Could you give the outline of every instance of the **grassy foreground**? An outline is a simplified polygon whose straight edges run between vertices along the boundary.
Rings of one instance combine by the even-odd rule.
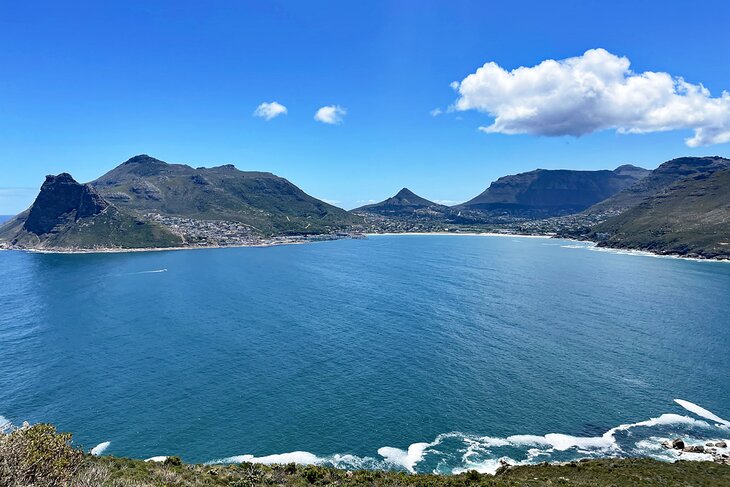
[[[451,476],[428,474],[411,475],[404,472],[358,471],[353,472],[318,466],[282,465],[265,466],[247,463],[234,465],[186,465],[174,456],[161,463],[111,457],[94,457],[72,447],[70,434],[58,434],[53,426],[41,424],[18,428],[0,435],[0,487],[62,487],[162,487],[223,486],[227,487],[340,485],[345,486],[491,486],[495,487],[542,486],[730,486],[730,466],[707,462],[687,462],[665,463],[647,459],[609,459],[582,461],[561,465],[545,464],[503,468],[494,476],[472,472]]]
[[[706,462],[688,462],[664,463],[649,459],[609,459],[584,461],[565,465],[540,465],[512,467],[503,470],[495,476],[473,472],[450,476],[430,474],[409,474],[402,472],[358,471],[351,472],[318,466],[279,465],[271,466],[248,464],[221,466],[191,465],[169,465],[109,457],[90,459],[87,468],[77,477],[84,482],[74,485],[132,486],[223,486],[238,487],[260,485],[301,486],[322,485],[361,486],[491,486],[495,487],[544,486],[730,486],[730,466]]]

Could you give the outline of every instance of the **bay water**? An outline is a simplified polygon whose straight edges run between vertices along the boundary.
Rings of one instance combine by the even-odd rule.
[[[98,453],[145,458],[175,454],[190,462],[238,462],[243,461],[321,463],[347,468],[380,468],[449,473],[470,469],[493,472],[501,459],[516,464],[607,456],[649,456],[670,460],[679,454],[661,447],[661,442],[680,435],[690,444],[730,439],[730,346],[730,265],[596,250],[588,244],[553,239],[474,236],[407,235],[272,247],[105,254],[52,254],[0,251],[0,423],[50,422],[74,434],[74,442]],[[702,455],[683,454],[684,458],[703,459]]]

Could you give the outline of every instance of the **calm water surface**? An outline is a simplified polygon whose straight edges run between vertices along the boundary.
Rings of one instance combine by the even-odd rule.
[[[659,441],[678,434],[697,442],[730,437],[730,430],[721,418],[730,418],[730,264],[687,261],[594,251],[564,240],[455,236],[384,236],[297,246],[96,255],[61,255],[0,252],[0,414],[10,421],[53,422],[88,448],[109,441],[104,453],[137,457],[178,454],[188,461],[243,460],[321,462],[345,466],[452,472],[468,467],[493,472],[502,456],[521,463],[618,454],[671,458]]]

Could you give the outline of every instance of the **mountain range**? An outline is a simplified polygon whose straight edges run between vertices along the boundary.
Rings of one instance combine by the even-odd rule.
[[[52,248],[77,249],[117,247],[126,248],[171,247],[188,245],[253,244],[264,238],[276,236],[329,233],[344,230],[361,221],[357,216],[310,196],[285,179],[266,172],[244,172],[231,165],[208,168],[195,168],[180,164],[170,164],[146,155],[139,155],[131,158],[94,181],[86,184],[77,183],[69,174],[48,176],[31,208],[0,227],[0,244],[16,248]]]
[[[726,257],[730,255],[730,168],[707,172],[693,173],[670,184],[665,188],[645,198],[619,215],[593,227],[588,237],[603,247],[635,249],[650,251],[657,253],[709,258]]]
[[[240,171],[230,164],[209,168],[167,163],[144,154],[131,158],[90,183],[80,184],[67,173],[47,177],[35,202],[29,209],[0,226],[0,246],[7,248],[58,249],[132,248],[259,244],[268,239],[369,231],[397,231],[490,230],[497,224],[502,231],[550,232],[598,241],[601,246],[644,249],[659,252],[709,257],[730,256],[728,221],[730,217],[730,160],[718,156],[677,158],[664,163],[652,171],[626,164],[611,171],[537,170],[498,178],[480,195],[455,207],[435,203],[405,188],[381,202],[359,207],[349,212],[312,197],[287,180],[267,172]]]
[[[730,160],[717,156],[707,157],[684,157],[673,159],[662,164],[639,181],[627,187],[621,191],[589,208],[586,213],[592,214],[608,212],[621,212],[642,202],[645,198],[653,196],[668,188],[674,183],[685,178],[696,175],[711,174],[716,171],[730,168]]]
[[[550,170],[538,169],[533,171],[501,177],[490,185],[485,191],[474,198],[456,207],[460,209],[502,213],[517,217],[534,218],[543,218],[576,213],[584,210],[604,200],[629,187],[649,175],[651,171],[631,165],[623,165],[614,170],[585,171],[571,170]]]

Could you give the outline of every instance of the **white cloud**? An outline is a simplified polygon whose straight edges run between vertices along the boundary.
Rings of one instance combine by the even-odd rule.
[[[275,101],[269,102],[271,103],[265,102],[260,104],[252,114],[257,117],[263,118],[268,121],[278,116],[283,114],[287,114],[288,110],[285,106]]]
[[[561,60],[546,60],[533,67],[522,67],[508,71],[493,62],[488,62],[460,82],[450,84],[460,94],[453,107],[457,111],[476,110],[494,117],[494,123],[478,129],[487,133],[526,134],[553,136],[570,135],[577,136],[613,128],[620,133],[644,133],[686,129],[694,129],[694,136],[685,140],[690,147],[730,142],[730,93],[723,91],[721,95],[713,98],[708,90],[700,84],[693,84],[664,72],[651,72],[635,73],[630,70],[630,61],[625,57],[619,57],[602,49],[591,49],[580,56]]]
[[[343,118],[347,113],[345,109],[337,105],[330,105],[328,106],[324,106],[318,109],[314,116],[315,120],[328,124],[342,124]]]
[[[435,199],[434,202],[441,205],[450,206],[456,205],[457,204],[462,202],[460,201],[444,199]]]
[[[435,117],[442,114],[444,112],[439,108],[435,108],[429,112],[431,116]]]

